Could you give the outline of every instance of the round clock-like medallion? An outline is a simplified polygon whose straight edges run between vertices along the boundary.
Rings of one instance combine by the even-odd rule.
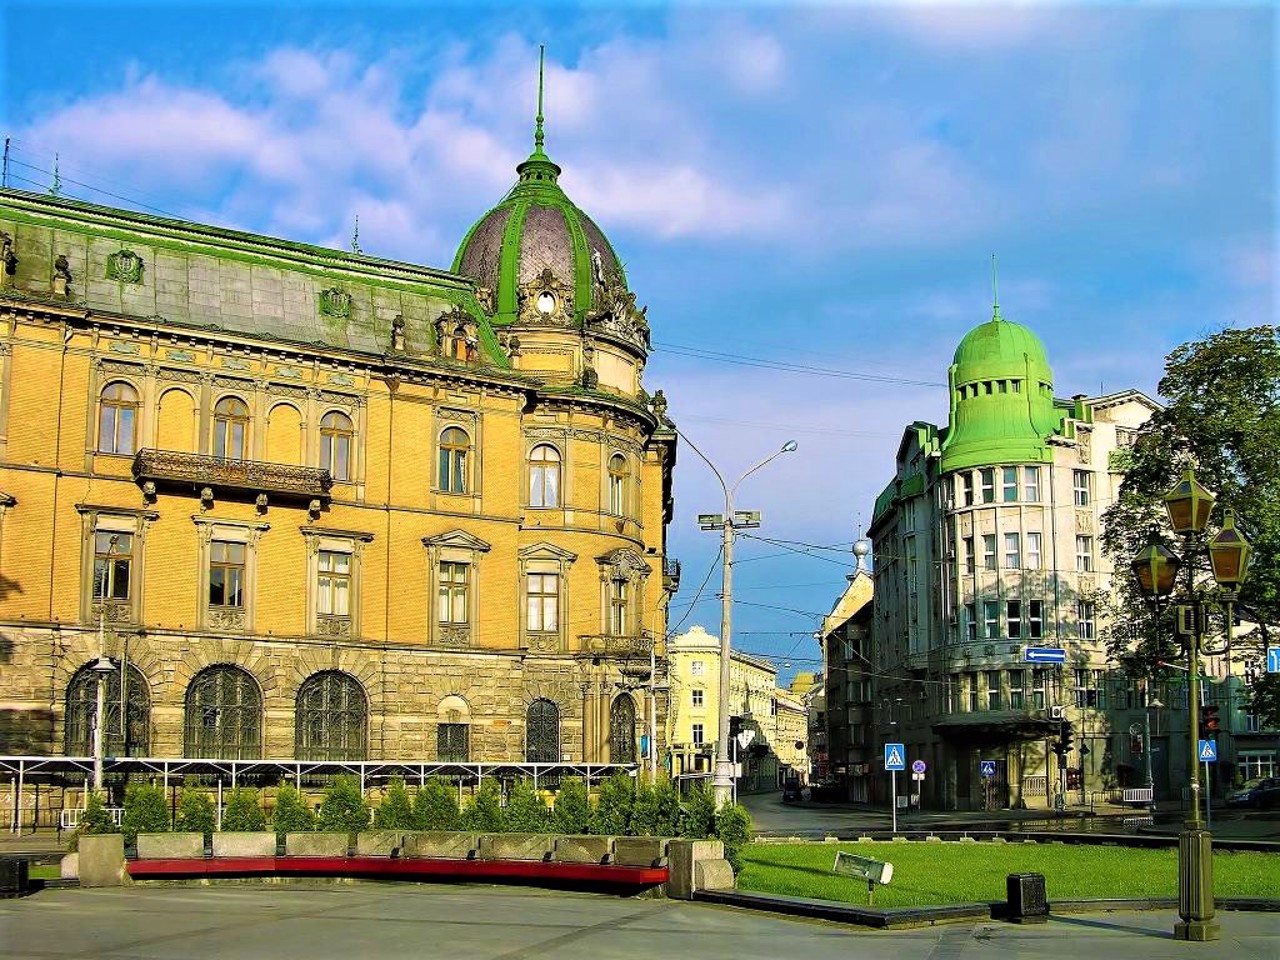
[[[544,315],[550,315],[556,310],[556,298],[552,293],[544,291],[538,295],[535,306],[537,311]]]

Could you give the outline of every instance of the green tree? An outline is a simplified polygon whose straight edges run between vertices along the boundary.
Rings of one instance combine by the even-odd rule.
[[[460,829],[461,817],[456,793],[452,784],[440,777],[433,777],[428,779],[424,785],[415,795],[413,807],[413,821],[415,829],[429,831],[448,831]]]
[[[318,824],[321,831],[356,833],[368,829],[370,822],[369,808],[363,796],[358,779],[350,774],[334,776],[324,792]]]
[[[226,832],[253,832],[266,830],[266,817],[256,789],[251,787],[236,787],[228,796],[223,814],[221,829]]]
[[[571,777],[563,780],[557,795],[553,815],[554,831],[564,834],[585,834],[590,830],[591,808],[586,784],[581,778]]]
[[[505,812],[501,804],[501,785],[496,779],[491,777],[483,781],[470,803],[462,813],[461,820],[464,829],[480,833],[494,833],[506,831]]]
[[[390,780],[386,793],[381,802],[374,812],[374,826],[381,830],[402,830],[413,829],[415,825],[413,805],[402,778],[395,777]]]
[[[79,821],[79,825],[69,838],[69,850],[73,852],[77,851],[80,837],[89,834],[119,833],[121,829],[115,823],[105,805],[103,795],[97,791],[90,791],[86,799],[86,805]]]
[[[1193,542],[1191,554],[1198,556],[1197,581],[1214,592],[1203,547],[1218,531],[1225,508],[1234,511],[1238,526],[1253,545],[1252,565],[1236,605],[1243,619],[1259,625],[1237,632],[1232,649],[1237,674],[1243,659],[1261,663],[1280,614],[1280,340],[1274,325],[1242,329],[1227,329],[1178,347],[1168,356],[1159,392],[1168,405],[1150,418],[1118,465],[1127,471],[1118,499],[1104,514],[1103,545],[1119,573],[1110,602],[1113,624],[1104,635],[1110,656],[1132,677],[1158,676],[1159,661],[1176,661],[1179,655],[1169,603],[1157,617],[1150,602],[1139,595],[1133,577],[1126,575],[1131,560],[1156,532],[1178,554],[1187,552],[1168,529],[1160,497],[1178,481],[1187,465],[1195,467],[1197,480],[1217,495],[1217,504],[1207,533]],[[1270,681],[1253,685],[1251,709],[1264,724],[1280,724],[1280,693]],[[1211,634],[1221,634],[1226,619],[1219,616],[1210,621]],[[1209,643],[1217,646],[1221,637],[1210,636]]]
[[[724,844],[725,858],[730,864],[736,874],[740,871],[743,862],[741,855],[744,848],[750,843],[752,835],[752,823],[749,813],[739,804],[727,804],[715,814],[715,836]]]
[[[180,795],[174,823],[175,832],[197,832],[203,835],[207,843],[216,829],[216,814],[213,803],[205,792],[194,787],[185,787]]]
[[[628,835],[632,811],[635,800],[635,785],[633,779],[625,773],[618,772],[601,783],[596,807],[592,815],[591,832],[600,835],[623,836]]]
[[[716,810],[713,792],[705,785],[700,785],[694,789],[687,799],[681,812],[679,833],[683,838],[702,839],[714,836]]]
[[[316,827],[315,813],[308,807],[304,798],[292,784],[285,783],[280,787],[277,797],[272,824],[279,840],[283,840],[287,833],[315,831]]]
[[[164,789],[156,784],[132,783],[127,786],[121,823],[121,831],[126,845],[133,846],[139,833],[151,833],[168,832],[170,828],[170,818],[168,805]]]
[[[676,837],[681,835],[681,810],[679,796],[676,786],[670,779],[664,778],[658,781],[654,788],[657,799],[657,813],[655,823],[655,835],[662,837]]]
[[[550,812],[530,779],[522,778],[513,785],[508,796],[508,802],[505,812],[505,829],[510,832],[527,833],[546,832],[550,823]]]
[[[651,784],[641,784],[636,791],[628,826],[629,833],[638,836],[660,836],[658,826],[660,813],[659,798],[655,786]]]

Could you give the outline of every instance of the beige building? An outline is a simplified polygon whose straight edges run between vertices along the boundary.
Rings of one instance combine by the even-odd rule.
[[[466,762],[635,762],[648,714],[637,682],[664,653],[664,596],[675,588],[677,567],[665,556],[676,436],[663,422],[665,400],[642,385],[650,330],[612,247],[594,222],[564,196],[538,127],[536,151],[519,166],[512,191],[463,238],[451,269],[421,266],[12,190],[0,192],[0,687],[0,754],[87,756],[92,748],[98,653],[110,658],[104,752],[113,757]]]
[[[870,664],[873,579],[863,562],[868,546],[864,540],[857,543],[858,569],[850,576],[845,590],[823,622],[819,635],[825,677],[820,697],[815,698],[815,725],[821,732],[823,746],[815,758],[819,768],[816,778],[833,787],[837,799],[868,803],[874,773],[872,763],[874,746],[870,741],[874,708],[873,691],[877,682]]]

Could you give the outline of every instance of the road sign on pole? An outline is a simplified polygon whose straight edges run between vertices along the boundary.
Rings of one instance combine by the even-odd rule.
[[[927,763],[923,760],[918,759],[912,763],[911,767],[913,774],[922,775],[927,771]]]
[[[1040,647],[1024,647],[1024,662],[1035,663],[1066,664],[1066,651],[1062,648]]]
[[[980,774],[983,779],[988,779],[996,777],[996,762],[993,760],[982,760],[980,763]]]
[[[1217,758],[1216,741],[1211,739],[1199,739],[1198,757],[1200,761],[1205,763],[1216,762]]]
[[[1267,650],[1267,673],[1280,673],[1280,647],[1269,647]]]
[[[886,771],[900,771],[906,769],[905,756],[905,745],[901,743],[885,743],[884,748],[884,767]]]

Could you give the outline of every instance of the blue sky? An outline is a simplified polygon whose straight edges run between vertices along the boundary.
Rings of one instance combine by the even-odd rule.
[[[14,139],[12,173],[47,185],[55,151],[68,194],[313,242],[346,246],[357,213],[365,252],[447,267],[467,227],[504,194],[530,144],[538,43],[548,45],[547,150],[564,168],[563,187],[610,235],[653,326],[657,348],[645,376],[650,389],[665,388],[680,426],[732,479],[793,437],[800,446],[743,485],[739,506],[763,511],[762,536],[835,548],[802,555],[760,541],[740,541],[735,583],[737,645],[806,669],[818,652],[809,636],[840,590],[905,423],[945,417],[945,368],[960,337],[990,315],[989,255],[999,254],[1002,313],[1033,327],[1046,343],[1060,396],[1135,387],[1154,394],[1164,356],[1174,345],[1224,326],[1276,322],[1275,12],[1267,5],[623,5],[127,3],[10,3],[0,13],[5,68],[0,76],[0,130]],[[693,516],[720,508],[717,483],[687,447],[680,456],[670,551],[684,562],[685,584],[671,618],[718,629],[717,573],[696,608],[684,609],[715,557],[715,536],[697,531]],[[708,359],[706,351],[839,372],[839,376]]]

